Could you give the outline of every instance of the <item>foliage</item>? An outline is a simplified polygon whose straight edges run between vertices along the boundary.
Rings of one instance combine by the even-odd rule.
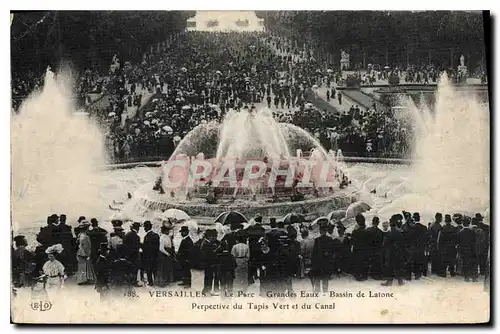
[[[15,13],[11,29],[11,56],[13,67],[24,68],[44,68],[49,64],[56,65],[65,60],[71,60],[73,66],[80,68],[85,68],[89,66],[108,66],[113,54],[120,53],[125,60],[136,60],[153,44],[167,40],[170,35],[185,29],[186,19],[195,13],[187,11],[182,12],[176,11],[52,11],[50,12],[23,12]],[[45,17],[44,21],[36,26],[32,25]]]

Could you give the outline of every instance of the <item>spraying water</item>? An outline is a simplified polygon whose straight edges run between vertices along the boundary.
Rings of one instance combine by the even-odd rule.
[[[278,158],[282,156],[290,157],[290,153],[287,144],[280,127],[279,123],[274,120],[270,111],[266,109],[256,112],[249,112],[244,110],[239,112],[231,111],[227,114],[222,125],[220,135],[220,139],[217,151],[216,158],[227,157],[235,157],[239,159],[248,157],[251,158],[266,157]]]
[[[481,104],[475,97],[455,89],[444,74],[441,78],[436,95],[436,103],[433,113],[425,104],[418,108],[409,101],[409,109],[414,122],[416,139],[415,141],[413,170],[409,178],[411,194],[402,194],[382,211],[397,213],[403,209],[432,213],[438,212],[484,212],[490,205],[489,186],[489,109],[488,105]]]
[[[71,87],[69,77],[61,73],[57,75],[47,69],[43,90],[32,94],[21,106],[18,114],[13,116],[11,121],[12,125],[11,135],[12,141],[12,214],[14,229],[33,226],[33,222],[44,222],[44,218],[52,213],[67,214],[69,223],[75,221],[78,216],[101,211],[102,203],[100,199],[99,170],[105,163],[104,147],[102,137],[97,127],[87,117],[77,114],[71,98],[71,93],[67,87]]]

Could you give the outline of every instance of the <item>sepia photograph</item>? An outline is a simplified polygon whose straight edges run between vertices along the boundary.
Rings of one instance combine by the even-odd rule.
[[[491,231],[490,190],[491,19],[489,11],[206,10],[10,11],[10,220],[10,319],[13,324],[485,324],[491,323],[490,268]]]

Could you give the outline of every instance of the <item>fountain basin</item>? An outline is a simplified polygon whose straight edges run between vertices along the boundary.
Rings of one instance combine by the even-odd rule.
[[[351,184],[346,188],[337,190],[331,194],[308,198],[301,201],[279,201],[275,202],[265,201],[258,199],[254,200],[238,198],[234,200],[221,200],[215,204],[209,204],[202,198],[193,198],[189,200],[184,200],[172,198],[169,194],[160,194],[156,191],[152,190],[152,184],[147,184],[135,193],[133,197],[136,206],[143,210],[152,211],[164,210],[173,208],[183,210],[191,216],[215,217],[222,212],[232,210],[238,211],[248,217],[254,216],[258,213],[265,217],[280,217],[292,212],[314,213],[320,215],[325,215],[334,210],[346,209],[352,203],[359,199],[358,193],[360,189],[357,185]]]

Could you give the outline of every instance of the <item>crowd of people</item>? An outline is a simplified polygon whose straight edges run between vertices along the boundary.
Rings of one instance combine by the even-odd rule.
[[[306,222],[303,216],[296,214],[290,219],[270,218],[269,225],[263,223],[263,217],[258,215],[248,222],[229,216],[223,228],[192,229],[189,224],[181,224],[179,245],[174,246],[173,233],[174,224],[170,221],[163,221],[159,231],[154,231],[152,221],[133,222],[126,234],[121,220],[112,220],[113,232],[108,233],[94,217],[90,222],[81,216],[75,229],[66,224],[66,215],[52,215],[47,218],[47,226],[41,228],[37,236],[38,245],[34,252],[28,251],[26,237],[19,235],[13,238],[12,255],[12,279],[15,287],[30,287],[34,290],[58,291],[68,276],[75,276],[76,283],[93,285],[102,298],[118,293],[124,295],[145,284],[162,288],[175,285],[192,288],[192,274],[198,272],[203,278],[203,287],[198,287],[205,296],[219,295],[228,297],[235,291],[245,292],[251,284],[259,280],[261,296],[280,296],[294,294],[293,279],[310,279],[313,291],[329,291],[329,281],[342,276],[351,276],[360,282],[370,279],[385,281],[381,285],[390,286],[395,279],[399,285],[411,280],[433,275],[444,277],[462,276],[465,281],[477,281],[480,274],[489,277],[490,228],[480,213],[472,217],[460,214],[446,214],[436,213],[434,222],[427,224],[422,221],[418,212],[412,213],[404,211],[381,223],[376,216],[368,228],[362,213],[355,216],[355,225],[349,233],[341,220],[319,218],[312,222]],[[145,233],[143,238],[138,235],[142,227]]]
[[[151,47],[143,56],[143,62],[134,64],[124,61],[118,54],[113,60],[108,73],[87,69],[77,77],[76,90],[79,101],[102,125],[110,161],[121,162],[169,157],[183,137],[197,125],[214,121],[220,123],[229,109],[236,110],[269,107],[280,122],[292,123],[303,128],[312,134],[328,149],[341,149],[347,154],[405,156],[408,151],[412,137],[411,125],[397,118],[391,109],[374,106],[365,112],[354,106],[342,111],[342,87],[349,78],[333,64],[324,64],[315,59],[310,51],[289,40],[267,33],[225,33],[185,32],[174,36],[170,40]],[[433,65],[427,65],[392,68],[369,64],[367,72],[357,78],[362,84],[372,84],[376,81],[389,81],[395,77],[409,83],[437,83],[439,70]],[[13,103],[18,106],[19,96],[24,96],[42,84],[41,77],[31,73],[14,78],[12,82]],[[324,108],[315,102],[321,100],[338,100],[339,110]],[[327,96],[318,96],[317,89],[326,86]]]

